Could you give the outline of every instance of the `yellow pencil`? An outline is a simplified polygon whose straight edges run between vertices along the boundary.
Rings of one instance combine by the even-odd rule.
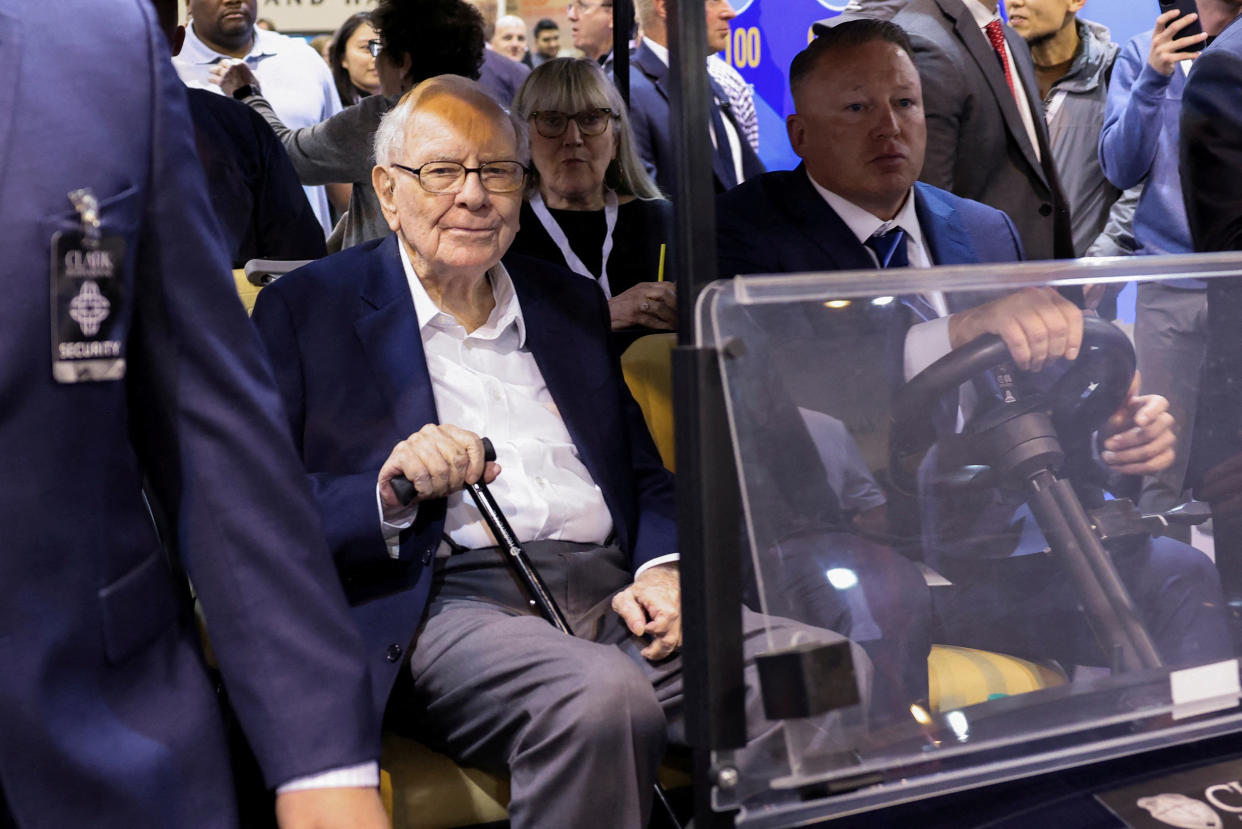
[[[661,243],[660,247],[657,282],[664,282],[664,273],[666,249],[666,243]]]

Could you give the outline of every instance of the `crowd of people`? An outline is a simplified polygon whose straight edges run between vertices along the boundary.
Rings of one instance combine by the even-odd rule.
[[[622,378],[618,355],[639,336],[677,329],[671,201],[680,174],[671,136],[669,0],[636,0],[627,102],[613,85],[613,14],[608,0],[570,1],[571,53],[550,18],[529,25],[491,0],[384,0],[346,20],[319,48],[259,26],[256,0],[188,0],[188,26],[176,26],[176,0],[52,0],[64,14],[122,36],[68,39],[37,0],[16,0],[0,27],[31,27],[21,68],[72,92],[75,108],[115,101],[89,128],[67,130],[23,84],[0,146],[58,150],[56,164],[0,177],[1,211],[16,254],[0,273],[15,298],[0,314],[13,349],[0,381],[13,405],[0,439],[30,477],[3,502],[17,534],[0,566],[0,652],[13,667],[0,682],[0,743],[22,749],[0,756],[0,825],[219,826],[235,821],[225,734],[200,654],[186,578],[193,583],[228,697],[286,827],[387,825],[376,794],[380,724],[395,708],[411,716],[419,740],[463,763],[510,773],[512,826],[647,825],[657,767],[668,743],[686,742],[675,485]],[[1007,22],[993,0],[863,0],[822,23],[789,68],[788,140],[801,162],[795,170],[765,170],[751,87],[722,59],[735,13],[728,0],[704,0],[706,123],[700,125],[715,187],[719,276],[858,270],[1238,249],[1239,197],[1228,188],[1242,163],[1227,95],[1242,79],[1242,0],[1198,0],[1198,15],[1160,14],[1151,30],[1122,45],[1082,14],[1087,0],[1006,0]],[[789,426],[806,444],[798,465],[831,493],[780,539],[781,618],[742,608],[747,756],[780,756],[784,731],[765,715],[754,658],[765,649],[814,642],[845,647],[858,702],[809,724],[818,751],[845,752],[858,721],[887,727],[927,702],[930,638],[1077,666],[1111,666],[1059,561],[1015,557],[1014,503],[992,492],[961,501],[925,493],[923,558],[956,586],[935,594],[903,551],[868,538],[885,498],[869,472],[856,517],[844,484],[849,435],[830,414],[797,410],[773,381],[771,395],[735,417]],[[1083,498],[1103,500],[1103,483],[1139,482],[1139,507],[1157,513],[1188,498],[1200,380],[1240,368],[1218,319],[1238,298],[1231,288],[1180,281],[1139,285],[1135,331],[1138,372],[1120,404],[1065,467]],[[983,296],[940,293],[930,284],[897,322],[896,381],[987,333],[1001,337],[1016,368],[1033,374],[1079,357],[1086,317],[1115,315],[1116,291],[1037,288]],[[1133,540],[1110,552],[1164,665],[1203,665],[1237,653],[1216,568],[1186,537]],[[534,614],[467,487],[489,483],[574,629],[567,637]],[[261,290],[251,322],[231,298],[225,271],[255,257],[312,261]],[[1235,391],[1218,382],[1208,418],[1214,445],[1238,451]],[[86,287],[68,262],[100,252],[104,328],[81,321]],[[1215,505],[1239,499],[1229,461],[1201,476]],[[46,365],[47,285],[28,277],[45,263],[52,238],[53,360]],[[823,583],[836,566],[857,574],[862,600]],[[63,472],[83,469],[66,499]]]

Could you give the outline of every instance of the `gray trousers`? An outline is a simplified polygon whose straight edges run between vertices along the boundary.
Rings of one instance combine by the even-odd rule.
[[[680,654],[653,664],[639,654],[646,643],[630,634],[610,607],[611,596],[632,582],[627,556],[615,547],[603,548],[563,542],[532,542],[524,545],[578,636],[567,637],[535,614],[496,548],[467,551],[438,562],[429,612],[415,640],[410,662],[418,735],[426,744],[470,766],[508,772],[511,780],[510,822],[513,827],[645,827],[650,814],[656,771],[668,742],[685,743]],[[781,762],[786,749],[780,724],[764,720],[753,658],[756,653],[802,641],[840,641],[837,634],[782,619],[775,624],[756,613],[744,612],[748,732],[755,755]],[[870,666],[861,648],[853,649],[864,701],[870,690]],[[820,727],[831,732],[831,720]]]
[[[1144,478],[1138,504],[1144,512],[1162,511],[1182,503],[1185,479],[1207,338],[1206,291],[1175,288],[1154,282],[1142,282],[1137,287],[1136,318],[1134,333],[1138,368],[1142,376],[1142,393],[1160,394],[1168,398],[1175,425],[1177,458],[1169,468],[1156,475]],[[1183,536],[1180,540],[1189,541],[1188,529]]]

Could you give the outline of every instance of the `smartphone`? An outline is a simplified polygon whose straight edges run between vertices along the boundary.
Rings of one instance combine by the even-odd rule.
[[[1174,21],[1184,18],[1190,14],[1198,12],[1195,0],[1159,0],[1159,7],[1162,14],[1176,8],[1182,13]],[[1179,31],[1177,37],[1181,39],[1202,33],[1204,31],[1197,18],[1194,22]],[[1201,51],[1204,47],[1207,41],[1201,41],[1187,47],[1184,51]]]

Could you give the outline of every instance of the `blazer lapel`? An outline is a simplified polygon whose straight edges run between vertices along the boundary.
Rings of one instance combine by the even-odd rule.
[[[411,434],[427,422],[439,422],[417,318],[397,246],[397,236],[393,233],[371,253],[359,292],[359,309],[354,328],[392,412],[394,421],[405,436]]]
[[[809,246],[815,251],[804,269],[812,271],[874,269],[875,263],[844,222],[811,184],[804,165],[800,164],[789,176],[789,185],[783,199],[788,221],[804,236]]]
[[[520,263],[506,261],[505,265],[517,293],[526,331],[526,347],[532,354],[581,459],[599,485],[606,488],[605,476],[612,466],[605,462],[606,448],[600,440],[611,431],[599,427],[608,421],[609,413],[598,411],[597,402],[608,397],[597,393],[608,377],[598,371],[591,371],[582,348],[565,346],[570,343],[582,344],[581,331],[575,329],[571,320],[551,307],[537,286],[538,275],[526,272]]]
[[[916,210],[922,233],[928,248],[929,255],[934,265],[954,265],[978,263],[980,260],[971,242],[970,238],[955,209],[938,195],[934,189],[921,183],[915,183]]]
[[[668,68],[648,47],[640,45],[632,57],[631,63],[639,67],[652,83],[663,98],[669,101],[669,92],[667,88],[667,82]]]
[[[954,20],[956,34],[980,69],[1001,109],[1006,128],[1014,137],[1031,167],[1043,178],[1044,172],[1038,160],[1019,112],[1016,100],[1006,80],[998,57],[973,17],[958,0],[936,0],[945,15]],[[1037,105],[1032,111],[1034,115],[1041,111]],[[1029,89],[1024,76],[1023,83]],[[1016,71],[1016,65],[1010,69]]]

